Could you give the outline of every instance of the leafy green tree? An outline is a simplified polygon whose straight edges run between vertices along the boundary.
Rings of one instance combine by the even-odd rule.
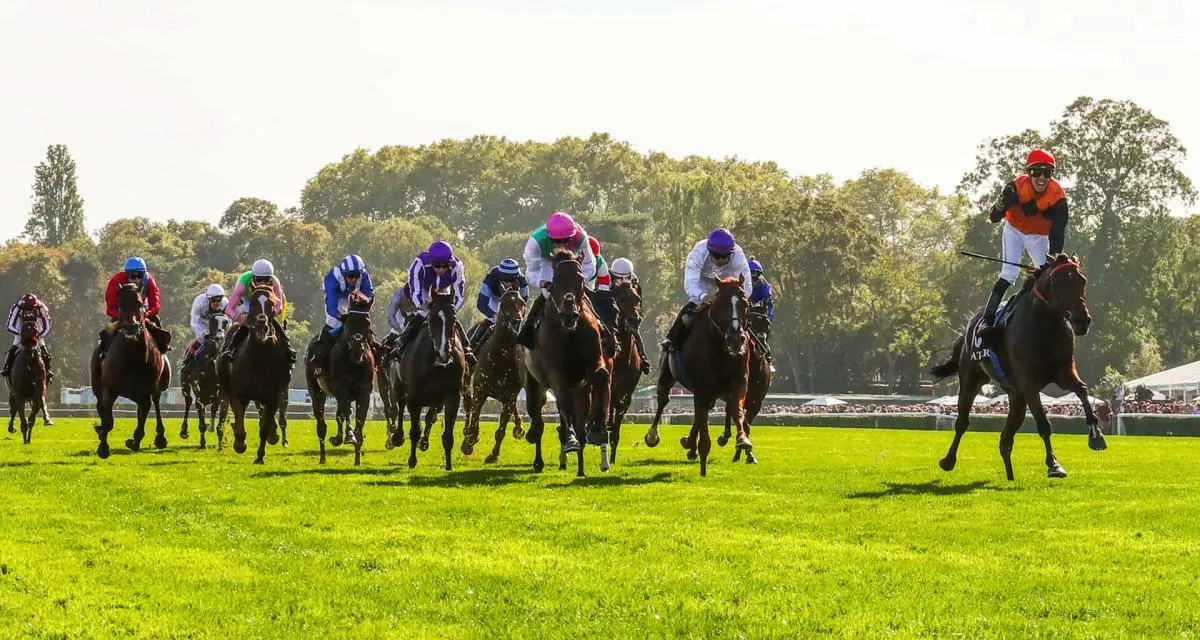
[[[33,203],[25,228],[25,236],[33,243],[57,247],[84,233],[84,201],[78,194],[75,162],[70,155],[66,145],[48,145],[46,159],[35,168],[35,180],[33,186]]]
[[[231,203],[222,214],[219,223],[220,229],[229,235],[241,235],[258,227],[280,222],[284,217],[275,203],[268,200],[255,197],[242,197]]]

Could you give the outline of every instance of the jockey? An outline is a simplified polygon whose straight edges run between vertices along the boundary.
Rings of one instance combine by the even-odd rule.
[[[233,320],[234,327],[227,337],[225,345],[220,357],[224,360],[231,360],[241,341],[248,332],[242,328],[244,317],[249,311],[249,302],[244,298],[257,286],[271,286],[276,299],[275,306],[275,321],[280,339],[287,349],[290,367],[295,364],[296,352],[291,346],[287,335],[281,324],[286,318],[289,310],[280,280],[275,274],[273,265],[269,260],[261,258],[254,262],[250,270],[240,275],[236,281],[234,288],[225,307],[225,314]]]
[[[1026,173],[1004,186],[1001,199],[990,208],[989,217],[993,224],[1005,219],[1002,235],[1002,256],[1005,261],[1019,264],[1023,253],[1028,253],[1036,268],[1044,265],[1047,255],[1063,252],[1068,216],[1068,206],[1065,191],[1053,177],[1055,158],[1048,150],[1036,149],[1027,156]],[[990,294],[977,333],[982,336],[990,334],[1001,299],[1006,290],[1015,282],[1020,270],[1018,266],[1006,264],[1002,268]]]
[[[528,300],[528,283],[516,260],[506,257],[497,265],[493,267],[485,277],[480,287],[476,302],[476,308],[483,316],[473,334],[471,348],[476,351],[481,348],[490,328],[495,322],[495,316],[499,309],[500,301],[503,295],[512,290],[517,290],[523,300]]]
[[[770,284],[763,276],[763,269],[761,263],[751,256],[748,261],[752,282],[752,288],[749,303],[751,307],[761,307],[765,312],[769,320],[773,321],[774,310],[773,291]]]
[[[601,245],[597,237],[588,235],[589,246],[596,260],[595,274],[591,280],[585,282],[585,288],[596,312],[602,322],[607,326],[611,327],[615,323],[616,310],[611,294],[611,275],[607,264],[601,253]]]
[[[403,289],[404,297],[397,301],[397,312],[403,311],[405,316],[401,325],[401,332],[397,343],[401,353],[418,334],[428,315],[430,292],[451,288],[454,296],[454,310],[459,312],[465,301],[465,274],[463,262],[455,255],[452,246],[445,241],[439,240],[434,242],[412,262],[408,274],[408,281]],[[473,366],[475,359],[461,322],[455,317],[455,328],[468,363]]]
[[[642,297],[642,289],[638,278],[634,271],[632,260],[622,257],[614,260],[610,269],[611,285],[614,288],[628,283],[635,290],[639,297]],[[634,334],[634,342],[642,361],[642,374],[649,374],[651,367],[639,328]]]
[[[24,318],[33,315],[36,319],[40,339],[39,348],[45,363],[48,382],[53,379],[53,373],[50,369],[51,357],[48,351],[45,340],[53,326],[49,308],[32,293],[26,293],[11,307],[7,327],[8,331],[14,335],[13,344],[7,354],[0,376],[6,378],[10,376],[16,353],[20,345],[20,337],[21,325]]]
[[[361,257],[353,253],[344,257],[342,261],[327,272],[323,282],[323,287],[325,302],[325,325],[310,346],[310,358],[316,365],[316,370],[318,374],[327,366],[333,340],[340,332],[342,326],[341,317],[349,308],[349,297],[352,292],[359,292],[369,300],[373,299],[374,290],[372,280]]]
[[[143,295],[147,320],[152,334],[162,351],[170,351],[170,334],[163,330],[158,316],[161,310],[160,291],[156,280],[148,271],[146,262],[140,257],[132,256],[125,261],[123,271],[114,274],[108,282],[105,295],[106,303],[106,312],[111,322],[100,334],[100,357],[103,358],[110,338],[116,332],[118,325],[118,307],[119,291],[122,285],[133,283]]]
[[[224,288],[219,284],[213,283],[208,286],[205,292],[198,295],[194,298],[190,314],[190,325],[195,335],[195,339],[186,351],[181,367],[188,366],[202,347],[205,338],[208,334],[209,319],[213,316],[219,314],[224,315],[227,301]]]
[[[589,282],[596,277],[596,260],[589,243],[586,231],[566,213],[556,211],[549,216],[546,223],[535,230],[527,241],[524,253],[528,281],[541,289],[542,295],[536,296],[522,327],[517,341],[528,348],[533,348],[533,331],[539,323],[544,310],[545,298],[549,296],[549,288],[553,278],[553,267],[549,257],[556,248],[568,249],[580,260],[584,282]]]
[[[673,351],[682,344],[694,313],[703,302],[716,291],[718,279],[742,277],[744,292],[748,300],[751,294],[752,279],[747,258],[731,232],[724,228],[717,228],[710,232],[707,238],[696,243],[688,256],[683,280],[685,292],[690,300],[681,310],[661,345],[665,353]]]

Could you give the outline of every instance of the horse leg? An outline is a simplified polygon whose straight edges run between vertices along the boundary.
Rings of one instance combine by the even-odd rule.
[[[310,394],[312,410],[316,423],[317,436],[319,441],[319,464],[326,464],[326,438],[328,429],[325,415],[326,395],[316,385],[310,386]]]
[[[390,438],[385,443],[385,448],[390,450],[397,446],[403,446],[405,436],[404,421],[405,423],[404,412],[407,406],[406,399],[406,390],[401,382],[396,381],[393,388],[392,399],[395,409],[395,426]],[[395,380],[399,378],[393,378]]]
[[[31,443],[32,430],[40,412],[41,408],[41,402],[39,396],[34,396],[30,401],[30,410],[28,419],[26,421],[23,405],[22,412],[23,423],[22,428],[23,444],[27,445]],[[24,405],[24,400],[21,404]]]
[[[1085,421],[1090,430],[1088,442],[1089,448],[1096,451],[1105,450],[1107,445],[1104,435],[1099,426],[1099,421],[1095,414],[1089,398],[1087,385],[1079,377],[1073,362],[1066,370],[1060,374],[1057,384],[1062,388],[1073,391],[1080,400],[1085,416]]]
[[[1009,394],[1010,407],[1005,426],[1000,437],[999,448],[1002,459],[1004,463],[1008,480],[1014,480],[1011,458],[1015,435],[1023,422],[1026,408],[1026,401],[1020,394]]]
[[[495,439],[495,443],[492,451],[485,459],[485,463],[494,463],[498,461],[502,443],[505,437],[508,423],[513,412],[509,404],[505,403],[501,405],[501,412],[499,418],[499,425],[494,435]]]
[[[210,405],[205,405],[197,396],[196,405],[198,425],[198,429],[200,436],[199,449],[206,449],[206,432],[212,427],[207,419],[208,409]],[[184,436],[181,431],[181,438]]]
[[[476,402],[473,397],[466,405],[467,409],[467,415],[464,423],[463,440],[461,447],[463,455],[471,455],[474,449],[474,445],[479,441],[479,415],[481,412],[483,400]],[[479,394],[485,397],[486,394]]]
[[[692,436],[695,442],[700,461],[700,475],[704,478],[707,474],[707,461],[713,444],[708,430],[709,413],[715,403],[715,399],[703,398],[699,395],[695,395],[695,402],[696,412]]]
[[[219,395],[216,402],[219,407],[219,418],[217,408],[213,408],[213,420],[216,421],[216,431],[218,438],[218,451],[224,450],[224,425],[228,416],[228,404],[224,397]]]
[[[939,466],[945,471],[951,471],[955,468],[957,461],[957,453],[961,440],[969,425],[969,415],[975,399],[985,383],[986,379],[977,365],[972,362],[968,365],[960,367],[959,380],[960,384],[957,416],[955,424],[955,435],[946,456],[939,462]]]
[[[544,429],[544,422],[542,411],[545,401],[544,390],[531,374],[527,377],[526,390],[526,408],[530,418],[530,427],[525,436],[526,441],[534,445],[535,449],[535,455],[533,463],[533,471],[540,474],[544,469],[544,462],[542,450],[542,440]]]
[[[417,453],[418,445],[421,439],[420,412],[421,407],[415,399],[410,399],[407,406],[410,420],[410,429],[409,433],[410,445],[410,455],[408,461],[409,468],[414,468],[417,463]]]
[[[145,435],[145,423],[149,414],[150,404],[147,398],[139,398],[137,401],[137,421],[136,426],[131,438],[126,441],[127,448],[135,452],[140,451],[142,441]]]
[[[588,391],[583,394],[587,406],[581,408],[581,417],[587,417],[590,412],[590,425],[589,434],[594,436],[600,448],[600,467],[602,472],[610,471],[611,465],[609,458],[609,444],[610,436],[608,421],[611,408],[611,373],[606,367],[600,366],[590,377]]]
[[[1036,390],[1026,394],[1026,400],[1044,444],[1046,453],[1045,462],[1048,469],[1047,476],[1053,478],[1063,478],[1067,477],[1066,471],[1058,461],[1053,451],[1050,440],[1052,431],[1050,422],[1040,399],[1040,390]]]
[[[419,445],[420,450],[424,452],[428,451],[430,445],[429,440],[433,424],[436,422],[437,417],[438,407],[429,407],[426,411],[423,429]]]
[[[288,388],[284,388],[276,414],[277,416],[276,421],[281,437],[280,445],[284,448],[288,448],[289,444],[287,435],[288,425],[287,411],[288,409]]]
[[[166,448],[168,444],[165,434],[165,425],[162,419],[160,406],[161,398],[161,394],[155,393],[151,398],[156,420],[156,436],[154,441],[154,445],[157,449],[161,450]]]
[[[342,443],[352,445],[356,444],[356,441],[351,420],[350,409],[351,399],[348,397],[336,397],[336,403],[337,407],[335,416],[338,427],[338,433],[342,435]]]
[[[44,397],[43,400],[41,410],[42,422],[43,426],[51,426],[54,424],[50,417],[48,413],[48,403],[46,403]]]
[[[355,444],[355,466],[359,466],[361,462],[362,449],[365,438],[365,425],[370,407],[370,388],[363,392],[355,403],[355,433],[356,437]]]
[[[617,400],[614,406],[610,408],[610,419],[609,438],[611,447],[610,462],[615,463],[617,459],[617,451],[620,439],[621,427],[631,399],[631,394],[627,394]]]
[[[658,446],[660,441],[659,426],[663,412],[669,401],[670,393],[674,380],[668,366],[661,366],[657,385],[656,412],[651,424],[644,438],[645,444],[652,448]]]
[[[17,411],[15,394],[14,396],[10,391],[9,400],[10,419],[8,425],[8,432],[11,434],[16,432],[15,424],[17,419]]]
[[[230,403],[233,414],[233,422],[232,427],[234,438],[233,448],[236,453],[243,454],[247,449],[246,443],[245,414],[247,408],[247,404],[241,397],[231,394],[230,399]]]
[[[100,419],[100,425],[97,426],[96,431],[98,435],[98,444],[97,455],[102,459],[108,458],[110,454],[110,448],[107,440],[109,434],[113,428],[113,418],[112,407],[115,400],[107,393],[102,391],[102,396],[97,401],[97,409]]]
[[[188,423],[189,415],[193,402],[192,392],[189,384],[186,383],[182,385],[181,391],[184,399],[184,414],[179,435],[181,439],[185,440],[189,438],[189,425]],[[204,426],[202,406],[197,401],[197,412],[200,417],[201,440],[203,441]],[[204,448],[202,444],[201,448]]]
[[[275,424],[277,407],[272,403],[267,403],[262,407],[260,416],[259,427],[259,442],[256,459],[254,460],[254,464],[264,464],[265,458],[266,446],[275,433],[277,425]]]
[[[731,426],[731,420],[727,412],[725,422],[725,426],[723,434],[717,438],[718,445],[722,447],[726,446],[728,441],[731,437],[732,433]],[[732,462],[739,462],[742,454],[742,449],[736,446]]]
[[[452,457],[454,441],[454,431],[460,404],[460,395],[456,392],[450,393],[445,402],[444,425],[443,424],[442,442],[445,455],[445,471],[452,471]]]

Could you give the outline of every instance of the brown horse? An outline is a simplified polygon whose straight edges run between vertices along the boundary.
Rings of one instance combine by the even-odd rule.
[[[200,436],[199,449],[206,449],[206,433],[210,428],[210,424],[206,419],[206,407],[211,416],[211,427],[217,434],[218,450],[224,449],[224,425],[228,412],[228,403],[220,389],[216,364],[224,343],[230,320],[224,313],[215,313],[209,317],[208,329],[198,353],[190,363],[180,371],[181,389],[184,398],[185,408],[180,434],[181,439],[188,439],[188,418],[192,403],[196,404]]]
[[[514,420],[513,437],[519,439],[524,435],[518,403],[518,396],[525,383],[527,373],[517,338],[525,311],[525,302],[517,290],[509,290],[501,296],[495,322],[478,355],[478,362],[471,378],[471,401],[468,405],[468,416],[462,448],[463,455],[471,455],[474,446],[478,441],[480,415],[487,398],[496,398],[502,406],[493,449],[485,459],[486,464],[498,461],[502,442],[505,437],[509,420]]]
[[[170,363],[152,335],[145,313],[143,299],[135,284],[124,284],[118,292],[118,315],[117,334],[111,337],[102,359],[99,344],[93,353],[91,360],[91,381],[100,423],[95,429],[99,437],[97,453],[102,459],[111,455],[107,438],[114,426],[113,406],[119,396],[127,398],[137,403],[137,424],[132,438],[125,443],[130,450],[139,451],[145,434],[145,424],[151,405],[155,410],[156,426],[155,448],[162,449],[168,446],[160,409],[161,394],[169,387],[171,379]]]
[[[272,286],[255,286],[248,296],[248,311],[244,321],[249,331],[233,353],[231,360],[220,360],[218,366],[219,382],[233,412],[234,451],[241,455],[247,450],[246,439],[245,415],[250,403],[256,403],[259,410],[259,446],[254,464],[264,464],[266,444],[277,444],[280,440],[277,417],[286,394],[290,378],[289,355],[286,344],[279,335],[284,330],[275,320],[276,299]]]
[[[469,373],[463,346],[459,341],[453,292],[447,290],[431,292],[427,317],[413,340],[392,364],[390,375],[393,383],[392,398],[398,405],[407,408],[411,424],[409,433],[410,445],[409,468],[416,467],[418,447],[425,452],[429,447],[429,433],[438,412],[444,410],[442,439],[445,470],[451,470],[455,426],[463,392],[467,386]],[[402,425],[387,443],[389,449],[403,444]],[[423,408],[427,409],[425,417],[425,427],[422,431],[419,419]]]
[[[749,364],[749,375],[745,405],[745,432],[748,437],[751,431],[751,424],[760,411],[764,400],[773,379],[773,369],[763,345],[755,344],[759,341],[769,340],[771,322],[765,312],[751,308],[747,314],[747,325],[751,334],[751,348]],[[724,433],[717,440],[718,446],[725,447],[732,436],[731,423],[727,416]],[[757,458],[752,450],[745,450],[747,464],[757,464]],[[739,461],[743,452],[742,448],[735,448],[733,462]],[[695,449],[689,451],[689,459],[695,459]]]
[[[22,312],[19,328],[19,347],[14,357],[11,373],[8,379],[10,411],[19,417],[21,432],[24,444],[30,444],[34,424],[39,414],[43,411],[48,384],[48,369],[42,355],[38,325],[37,312]],[[27,402],[31,405],[30,413],[26,414],[25,408]],[[10,419],[9,432],[13,434],[14,430]]]
[[[607,418],[610,404],[611,360],[605,354],[602,334],[606,332],[585,296],[581,265],[570,251],[557,250],[552,254],[553,274],[549,294],[535,301],[535,305],[545,305],[545,312],[534,336],[534,349],[523,349],[529,375],[526,380],[526,402],[531,424],[525,439],[535,445],[534,471],[541,472],[544,468],[542,441],[544,426],[542,412],[547,388],[554,393],[560,417],[559,437],[564,457],[559,469],[565,468],[565,454],[576,451],[578,460],[578,477],[585,477],[582,440],[600,447],[600,469],[609,471]]]
[[[694,394],[694,421],[690,434],[679,441],[685,450],[698,449],[701,476],[706,476],[708,455],[711,450],[711,440],[708,430],[709,413],[718,399],[724,400],[727,422],[737,425],[737,448],[750,454],[753,448],[746,430],[745,408],[749,371],[748,335],[743,322],[748,310],[743,278],[718,280],[716,293],[698,308],[691,320],[692,327],[676,352],[664,353],[665,366],[661,366],[657,388],[657,407],[655,416],[645,439],[648,446],[657,446],[659,439],[658,429],[662,413],[669,399],[670,389],[677,380]]]
[[[637,289],[628,281],[612,288],[612,293],[616,308],[616,337],[618,344],[618,354],[613,363],[611,394],[612,400],[608,425],[611,443],[611,461],[616,461],[622,423],[642,375],[642,359],[634,341],[642,321],[641,298]]]
[[[1050,441],[1051,426],[1040,398],[1041,389],[1052,382],[1075,393],[1081,401],[1090,430],[1089,445],[1095,451],[1107,446],[1087,394],[1087,386],[1079,377],[1074,360],[1075,337],[1087,334],[1091,320],[1085,297],[1086,279],[1076,256],[1058,255],[1047,256],[1047,262],[1027,279],[1021,291],[1007,303],[1001,320],[996,323],[998,335],[993,350],[985,349],[977,331],[982,314],[976,314],[955,342],[952,355],[947,361],[932,368],[932,372],[938,381],[957,373],[959,380],[959,401],[954,438],[947,454],[939,463],[945,472],[955,469],[960,442],[969,425],[969,415],[974,399],[984,384],[991,380],[1008,394],[1010,408],[1006,425],[1000,437],[999,449],[1009,481],[1014,479],[1011,457],[1015,434],[1022,424],[1028,406],[1045,446],[1045,460],[1049,477],[1061,478],[1067,475],[1054,453]]]
[[[370,311],[373,301],[360,292],[354,291],[349,295],[347,312],[342,315],[342,326],[330,350],[328,371],[322,376],[316,376],[317,363],[310,357],[306,357],[306,376],[320,447],[320,464],[326,463],[326,446],[327,425],[324,414],[327,396],[333,396],[337,404],[336,412],[337,434],[330,442],[336,447],[344,441],[355,446],[355,466],[360,465],[365,424],[369,410],[372,391],[374,387],[376,367],[372,342]],[[355,408],[354,424],[351,423],[351,403]]]

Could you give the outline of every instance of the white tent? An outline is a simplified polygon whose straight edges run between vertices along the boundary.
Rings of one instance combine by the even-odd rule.
[[[1060,405],[1079,405],[1081,404],[1077,396],[1073,393],[1069,393],[1056,399],[1049,404]],[[1102,401],[1089,395],[1088,398],[1089,403],[1094,407]]]
[[[804,406],[829,406],[846,404],[846,402],[832,396],[824,395],[826,396],[819,396],[805,403]]]
[[[1200,392],[1200,360],[1179,366],[1126,382],[1125,386],[1131,392],[1127,395],[1127,399],[1132,397],[1132,390],[1139,386],[1144,386],[1152,391],[1176,397],[1186,397]]]
[[[927,404],[931,404],[941,406],[957,406],[958,402],[958,394],[953,394],[931,400]],[[976,396],[973,402],[973,405],[985,405],[991,401],[991,399],[981,394]]]

